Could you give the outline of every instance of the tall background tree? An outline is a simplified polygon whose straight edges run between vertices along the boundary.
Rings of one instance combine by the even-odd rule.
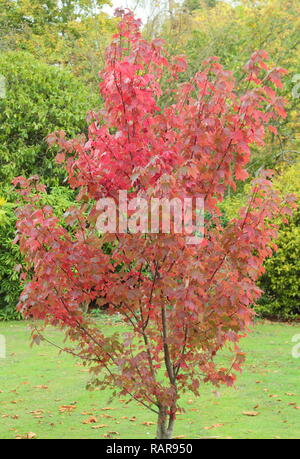
[[[50,0],[43,2],[36,0],[0,0],[0,49],[5,50],[11,49],[27,51],[46,63],[60,65],[68,67],[88,83],[96,84],[97,73],[103,65],[104,50],[115,27],[114,21],[101,11],[101,7],[108,2],[100,0]]]

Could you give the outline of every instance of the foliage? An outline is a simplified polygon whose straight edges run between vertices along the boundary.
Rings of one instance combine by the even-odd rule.
[[[48,149],[45,139],[50,130],[65,129],[71,136],[85,127],[85,114],[90,106],[97,103],[95,97],[74,77],[69,73],[58,68],[41,63],[29,54],[18,52],[9,52],[0,54],[0,63],[1,73],[5,78],[6,95],[0,102],[0,183],[5,185],[10,182],[13,177],[22,174],[37,174],[48,178],[48,185],[55,183],[64,178],[58,168],[53,168],[53,159],[56,154]]]
[[[267,259],[265,262],[266,273],[261,277],[260,284],[266,293],[257,307],[257,312],[264,317],[275,317],[281,319],[294,319],[300,317],[300,211],[298,210],[293,217],[289,219],[289,225],[282,225],[280,229],[279,236],[276,242],[278,249],[274,257]],[[283,193],[287,191],[292,192],[298,196],[298,202],[300,197],[300,183],[299,181],[300,161],[287,169],[279,176],[275,182],[275,186]]]
[[[93,90],[98,93],[98,88],[99,80],[98,75],[101,68],[103,67],[105,58],[105,50],[109,43],[112,35],[116,30],[116,22],[103,13],[100,13],[94,16],[86,18],[79,22],[75,22],[73,26],[76,31],[76,38],[70,43],[57,53],[56,61],[61,62],[79,78],[83,81],[91,86]]]
[[[15,309],[22,289],[19,277],[20,265],[22,259],[18,245],[14,244],[16,218],[15,213],[16,203],[9,203],[0,197],[0,321],[16,320],[22,318],[21,314]],[[61,216],[65,210],[73,204],[73,192],[65,187],[54,187],[49,194],[44,197],[44,205],[52,205],[57,215]]]
[[[20,292],[19,277],[14,268],[20,261],[20,255],[18,247],[12,244],[15,234],[15,218],[14,213],[15,197],[11,190],[11,180],[15,175],[25,174],[29,175],[38,174],[46,180],[49,187],[64,181],[65,175],[58,167],[53,167],[53,159],[56,153],[48,148],[45,138],[50,129],[65,129],[71,136],[85,127],[85,113],[91,105],[99,102],[72,74],[58,68],[41,63],[28,53],[7,52],[0,54],[0,68],[5,80],[6,95],[0,102],[0,189],[2,194],[8,202],[0,202],[0,319],[11,319],[16,316],[16,305]],[[53,203],[56,208],[65,201],[70,203],[68,190],[61,192],[59,197],[55,189],[49,196],[59,200]]]
[[[256,312],[263,317],[282,319],[292,319],[299,318],[300,312],[299,281],[300,267],[299,262],[300,234],[299,219],[300,215],[299,210],[289,219],[288,225],[280,224],[279,236],[276,242],[278,249],[272,258],[268,258],[264,264],[266,271],[260,279],[259,284],[265,292],[256,307]],[[273,181],[275,188],[279,190],[282,195],[286,193],[292,193],[298,197],[299,203],[300,191],[299,174],[300,164],[299,160],[294,164],[281,170],[275,177]],[[228,219],[237,217],[239,208],[246,203],[246,192],[227,197],[220,206]],[[244,188],[249,191],[249,184]]]
[[[38,0],[1,0],[0,19],[1,40],[3,41],[19,37],[21,48],[30,34],[41,36],[45,34],[45,29],[50,28],[56,34],[57,38],[75,33],[70,26],[72,23],[90,15],[96,14],[100,7],[106,1],[96,0],[49,0],[42,2]]]
[[[245,90],[243,75],[243,64],[254,51],[262,48],[268,52],[271,58],[270,67],[285,67],[288,71],[288,77],[283,80],[283,94],[289,102],[287,106],[287,117],[283,120],[279,120],[275,125],[277,129],[266,138],[266,146],[261,146],[253,150],[252,160],[248,167],[248,171],[252,174],[262,168],[269,168],[287,159],[295,157],[295,152],[300,152],[299,121],[300,97],[292,97],[292,91],[296,84],[294,77],[300,73],[300,43],[299,39],[300,17],[300,4],[298,0],[291,0],[284,2],[280,0],[264,0],[257,2],[250,0],[243,0],[236,3],[217,1],[215,7],[205,6],[205,2],[198,1],[199,7],[191,10],[187,8],[179,8],[175,17],[172,21],[166,20],[164,27],[164,35],[168,41],[170,49],[174,52],[184,52],[189,57],[190,69],[186,77],[198,70],[200,61],[212,55],[218,56],[221,63],[232,70],[240,85],[240,90]]]
[[[21,262],[21,256],[18,246],[11,244],[14,238],[16,218],[14,214],[14,206],[0,197],[0,321],[5,320],[16,320],[21,318],[21,314],[16,309],[16,305],[21,292],[21,289],[19,281],[19,275],[15,268],[16,264]]]
[[[75,0],[42,2],[38,0],[20,0],[16,1],[8,0],[0,0],[2,4],[0,16],[0,38],[3,49],[10,49],[27,51],[33,55],[39,60],[51,64],[62,65],[72,71],[86,82],[95,84],[98,71],[103,64],[104,52],[106,46],[115,26],[114,21],[100,10],[101,6],[107,2],[99,0]]]
[[[276,234],[276,225],[271,221],[278,212],[291,213],[293,197],[284,202],[272,188],[267,171],[254,181],[247,207],[224,227],[218,207],[228,187],[235,189],[235,181],[247,179],[245,168],[250,158],[249,145],[263,143],[266,126],[285,114],[282,100],[271,86],[279,86],[283,70],[269,71],[266,52],[260,51],[253,54],[245,68],[249,88],[243,93],[237,91],[232,74],[221,66],[216,58],[207,59],[203,66],[186,84],[177,84],[174,104],[160,107],[161,90],[159,82],[163,73],[167,74],[173,88],[179,74],[187,68],[184,57],[169,58],[158,38],[150,43],[142,39],[139,29],[140,23],[129,13],[118,10],[121,20],[119,30],[107,52],[105,68],[102,73],[101,93],[105,102],[105,107],[90,126],[88,140],[67,140],[63,133],[57,132],[49,136],[49,142],[58,144],[63,151],[57,155],[57,161],[65,166],[71,188],[76,189],[78,205],[70,207],[64,215],[62,224],[52,207],[44,204],[45,186],[37,183],[35,178],[17,177],[14,182],[25,202],[24,207],[18,210],[18,238],[25,261],[22,277],[27,282],[20,298],[19,309],[23,314],[60,327],[77,346],[69,351],[82,358],[95,376],[94,385],[102,388],[113,387],[115,394],[127,395],[158,414],[157,438],[171,438],[180,395],[188,390],[198,397],[200,383],[233,385],[245,356],[236,343],[247,331],[253,316],[251,306],[261,294],[255,283],[262,272],[264,258],[271,254],[271,243]],[[119,190],[127,190],[132,198],[175,198],[205,196],[205,211],[211,215],[205,226],[206,235],[201,245],[187,243],[185,233],[165,232],[142,234],[137,220],[131,221],[136,230],[99,234],[96,223],[102,215],[97,203],[101,197],[113,199],[116,205]],[[109,314],[121,316],[131,329],[126,335],[116,332],[108,336],[83,314],[81,304],[95,300],[99,306],[109,303]],[[231,362],[225,367],[218,364],[215,354],[226,345],[232,354]],[[42,339],[41,330],[35,329],[32,337],[37,344]],[[110,254],[106,249],[108,242],[111,248]]]

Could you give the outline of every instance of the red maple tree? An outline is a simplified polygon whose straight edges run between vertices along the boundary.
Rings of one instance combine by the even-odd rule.
[[[119,10],[119,30],[108,49],[100,87],[105,107],[98,113],[91,113],[88,140],[82,136],[69,141],[62,132],[50,134],[48,141],[61,147],[56,159],[66,169],[69,186],[77,191],[77,202],[59,220],[49,205],[43,205],[44,185],[39,184],[36,177],[14,179],[25,203],[18,211],[17,238],[25,260],[22,276],[25,285],[18,307],[24,315],[61,328],[74,345],[65,350],[83,359],[91,368],[94,384],[102,388],[113,387],[116,393],[129,396],[158,414],[157,438],[171,438],[181,391],[190,391],[198,396],[202,382],[232,385],[245,358],[237,343],[247,332],[254,314],[252,307],[261,293],[255,282],[263,271],[263,260],[272,253],[272,242],[276,236],[275,216],[280,212],[290,212],[293,199],[283,202],[273,189],[267,171],[254,180],[248,205],[240,211],[240,216],[224,225],[219,207],[228,188],[235,189],[237,180],[246,180],[251,144],[263,145],[266,127],[275,130],[270,123],[285,114],[283,101],[271,86],[281,86],[280,78],[285,70],[267,67],[268,56],[262,51],[254,52],[244,69],[249,88],[242,93],[236,89],[234,77],[213,57],[204,62],[201,69],[187,82],[180,82],[179,74],[187,69],[185,57],[168,57],[160,38],[147,43],[141,36],[140,23],[131,12]],[[187,244],[185,235],[171,229],[169,233],[120,232],[100,234],[95,227],[100,210],[96,206],[100,198],[113,198],[117,204],[118,190],[127,190],[131,198],[176,198],[202,196],[205,204],[205,237],[201,244]],[[107,304],[107,314],[122,316],[127,329],[126,333],[116,331],[108,336],[82,310],[82,305],[92,302],[100,306]],[[225,346],[231,351],[231,359],[226,367],[219,367],[215,359],[217,352]],[[162,80],[170,88],[167,98],[160,85]],[[38,342],[42,332],[39,328],[32,336]]]

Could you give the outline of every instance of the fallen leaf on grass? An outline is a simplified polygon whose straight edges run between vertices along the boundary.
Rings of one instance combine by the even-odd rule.
[[[136,421],[136,417],[134,416],[128,420],[132,421],[130,422],[135,422]]]
[[[246,411],[241,413],[244,415],[249,416],[256,416],[260,413],[256,411]]]
[[[34,388],[39,389],[44,389],[44,390],[48,389],[48,386],[44,385],[36,385],[38,386],[34,386]]]
[[[295,393],[291,393],[287,392],[286,394],[285,392],[285,395],[290,396],[295,396],[296,394]]]
[[[93,416],[87,419],[82,421],[83,424],[88,424],[95,423],[97,422],[97,418]]]
[[[175,436],[172,438],[177,439],[182,439],[186,437],[183,435],[178,435],[180,436]]]
[[[92,426],[92,429],[98,429],[103,428],[108,426],[105,424],[100,424],[98,425]]]
[[[150,421],[147,421],[143,422],[140,424],[148,426],[153,425],[155,425],[155,423]]]
[[[62,413],[66,412],[70,412],[74,410],[77,407],[74,405],[62,405],[59,409],[60,412]]]
[[[223,426],[225,424],[220,423],[219,424],[215,424],[211,426],[208,426],[204,427],[204,430],[208,430],[219,427]]]
[[[100,410],[104,411],[113,410],[116,408],[109,407],[105,407]]]
[[[32,432],[30,432],[24,435],[18,435],[17,434],[16,439],[32,439],[36,438],[37,434],[36,436],[36,433]]]

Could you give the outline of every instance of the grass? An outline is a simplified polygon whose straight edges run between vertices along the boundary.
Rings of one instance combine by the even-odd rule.
[[[81,438],[117,438],[134,439],[155,437],[155,415],[134,402],[127,404],[124,399],[112,398],[110,392],[86,391],[85,386],[89,379],[89,375],[81,364],[68,355],[60,354],[50,345],[43,343],[39,346],[30,347],[28,323],[23,322],[0,323],[0,334],[5,335],[7,346],[7,359],[0,359],[0,439],[15,438],[33,432],[37,438]],[[209,385],[204,385],[200,396],[197,400],[192,394],[185,394],[181,401],[187,412],[178,416],[174,435],[189,439],[205,437],[230,438],[287,438],[294,439],[300,437],[300,359],[292,358],[292,336],[300,332],[300,325],[264,322],[256,325],[253,332],[242,341],[242,347],[248,355],[243,374],[239,377],[235,388],[224,388],[216,389]],[[61,342],[62,336],[57,330],[49,329],[48,336],[54,341]],[[71,405],[72,412],[59,412],[62,405]],[[242,413],[255,411],[259,414],[250,417]],[[92,417],[96,418],[96,423],[83,423]],[[118,326],[106,323],[106,327]]]

